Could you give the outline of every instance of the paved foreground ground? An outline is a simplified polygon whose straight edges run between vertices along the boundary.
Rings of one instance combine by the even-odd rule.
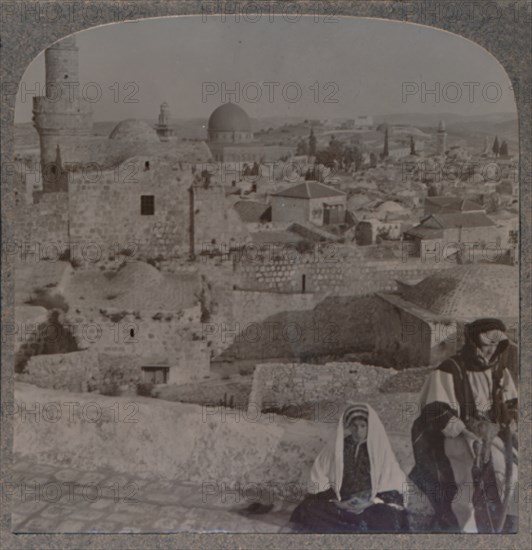
[[[295,503],[279,503],[275,511],[267,514],[245,517],[237,512],[256,501],[256,492],[245,497],[213,484],[203,485],[196,483],[142,479],[109,471],[90,472],[56,466],[31,463],[23,458],[14,458],[11,480],[5,483],[5,498],[12,502],[12,531],[19,533],[57,533],[94,532],[105,533],[128,532],[153,533],[187,531],[215,531],[257,533],[290,532],[287,523]]]

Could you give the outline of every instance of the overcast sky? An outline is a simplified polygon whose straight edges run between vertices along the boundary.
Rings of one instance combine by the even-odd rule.
[[[155,19],[97,27],[77,34],[81,86],[94,81],[98,86],[85,86],[86,95],[92,99],[100,88],[102,97],[92,105],[94,121],[140,118],[156,119],[161,101],[168,101],[173,118],[208,117],[213,108],[232,98],[221,94],[222,82],[230,89],[239,81],[241,90],[239,103],[252,117],[273,116],[297,116],[317,118],[351,117],[364,114],[419,113],[444,112],[477,115],[516,111],[509,80],[501,65],[482,47],[451,33],[406,23],[354,18],[343,18],[331,23],[317,22],[309,15],[292,24],[279,16],[271,23],[265,13],[257,23],[212,16],[203,22],[201,17],[188,17]],[[34,89],[36,82],[44,84],[44,55],[40,54],[28,68],[23,79],[27,89]],[[19,92],[15,122],[31,121],[31,96],[23,103]],[[421,94],[422,86],[434,90],[437,82],[440,88],[439,97]],[[217,92],[204,97],[206,90]],[[253,101],[260,90],[262,98]],[[325,102],[326,97],[337,102]]]

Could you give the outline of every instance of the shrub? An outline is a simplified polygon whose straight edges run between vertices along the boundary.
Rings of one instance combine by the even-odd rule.
[[[100,392],[102,395],[111,396],[119,396],[121,395],[121,391],[119,386],[117,382],[113,381],[101,385]]]
[[[78,258],[72,258],[70,261],[70,263],[73,268],[77,268],[81,266],[82,266],[83,262]]]
[[[119,312],[113,313],[109,315],[109,319],[114,323],[119,323],[125,316],[126,318],[127,312],[125,311],[121,311],[123,312]]]
[[[149,382],[140,382],[142,383],[138,383],[136,387],[137,395],[142,396],[151,397],[154,387],[153,383]]]
[[[70,261],[71,259],[70,253],[70,249],[68,248],[67,248],[60,254],[59,259],[61,261]]]

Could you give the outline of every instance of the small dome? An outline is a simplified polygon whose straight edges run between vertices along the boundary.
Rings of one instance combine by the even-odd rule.
[[[251,132],[251,125],[249,117],[243,109],[232,103],[227,103],[214,110],[209,119],[208,124],[208,130],[216,132]]]
[[[147,123],[138,119],[126,119],[128,120],[121,121],[113,130],[109,136],[109,139],[141,141],[152,142],[158,142],[160,141],[154,129]]]
[[[401,205],[393,201],[385,201],[376,209],[379,213],[392,212],[404,212],[405,208]]]
[[[416,305],[439,315],[465,319],[480,317],[517,317],[519,313],[519,282],[518,271],[510,266],[499,264],[479,264],[463,265],[439,271],[427,277],[417,284],[412,286],[403,287],[401,293],[405,299]]]

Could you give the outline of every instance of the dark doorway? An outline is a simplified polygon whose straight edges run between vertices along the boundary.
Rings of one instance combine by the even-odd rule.
[[[302,276],[301,288],[302,286],[302,293],[305,293],[306,291],[306,276],[304,273]]]
[[[160,367],[156,366],[152,367],[147,365],[146,367],[142,367],[143,377],[143,382],[149,382],[153,384],[166,384],[168,380],[168,373],[169,367]]]

